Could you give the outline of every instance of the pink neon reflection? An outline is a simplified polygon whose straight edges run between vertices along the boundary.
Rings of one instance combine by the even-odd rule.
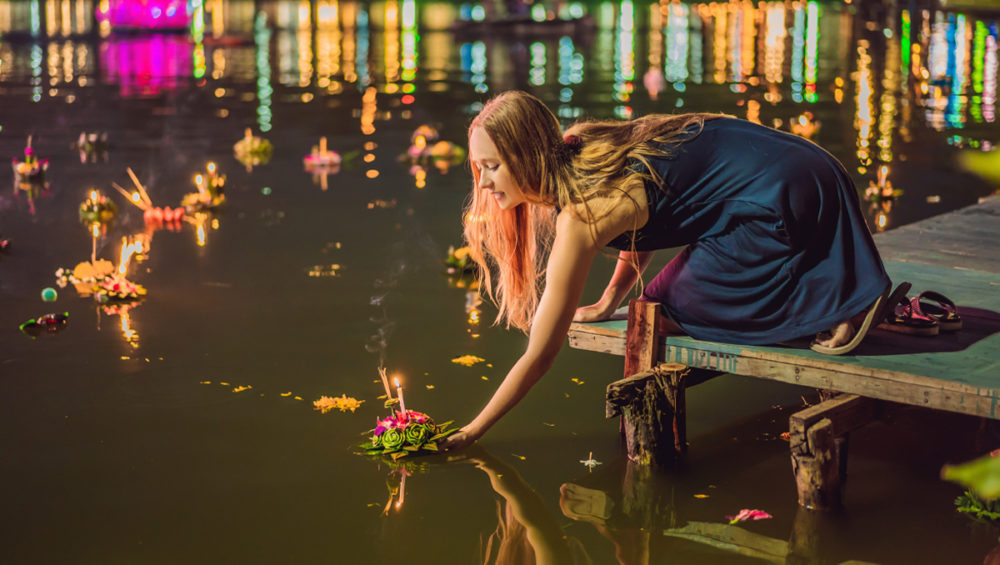
[[[130,37],[114,37],[101,45],[100,52],[103,80],[107,83],[120,85],[122,97],[141,97],[156,96],[165,90],[175,90],[187,84],[187,79],[192,73],[192,53],[193,45],[188,37],[175,35],[153,35]]]
[[[190,26],[191,16],[188,12],[186,0],[109,0],[109,10],[105,12],[98,8],[96,14],[98,21],[108,21],[112,29],[142,29],[161,30],[184,29]]]

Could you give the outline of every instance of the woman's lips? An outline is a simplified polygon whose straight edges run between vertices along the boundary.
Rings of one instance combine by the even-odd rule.
[[[496,200],[500,200],[503,197],[504,193],[500,192],[495,192],[494,191],[493,196]]]

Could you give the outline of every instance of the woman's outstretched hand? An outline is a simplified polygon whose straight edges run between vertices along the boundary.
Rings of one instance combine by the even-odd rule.
[[[438,444],[438,449],[441,451],[455,451],[463,449],[472,445],[477,441],[478,437],[468,432],[463,428],[458,432],[450,436]]]

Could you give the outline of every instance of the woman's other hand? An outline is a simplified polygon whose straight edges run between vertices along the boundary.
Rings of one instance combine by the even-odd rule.
[[[610,308],[603,300],[595,304],[578,308],[576,310],[573,318],[573,322],[594,322],[606,320],[614,313],[615,309]]]

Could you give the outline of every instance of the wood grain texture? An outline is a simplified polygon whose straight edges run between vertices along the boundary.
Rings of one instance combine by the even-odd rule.
[[[625,340],[625,363],[624,376],[628,377],[641,372],[650,370],[656,365],[659,346],[659,333],[660,303],[634,299],[629,301],[629,312]]]

